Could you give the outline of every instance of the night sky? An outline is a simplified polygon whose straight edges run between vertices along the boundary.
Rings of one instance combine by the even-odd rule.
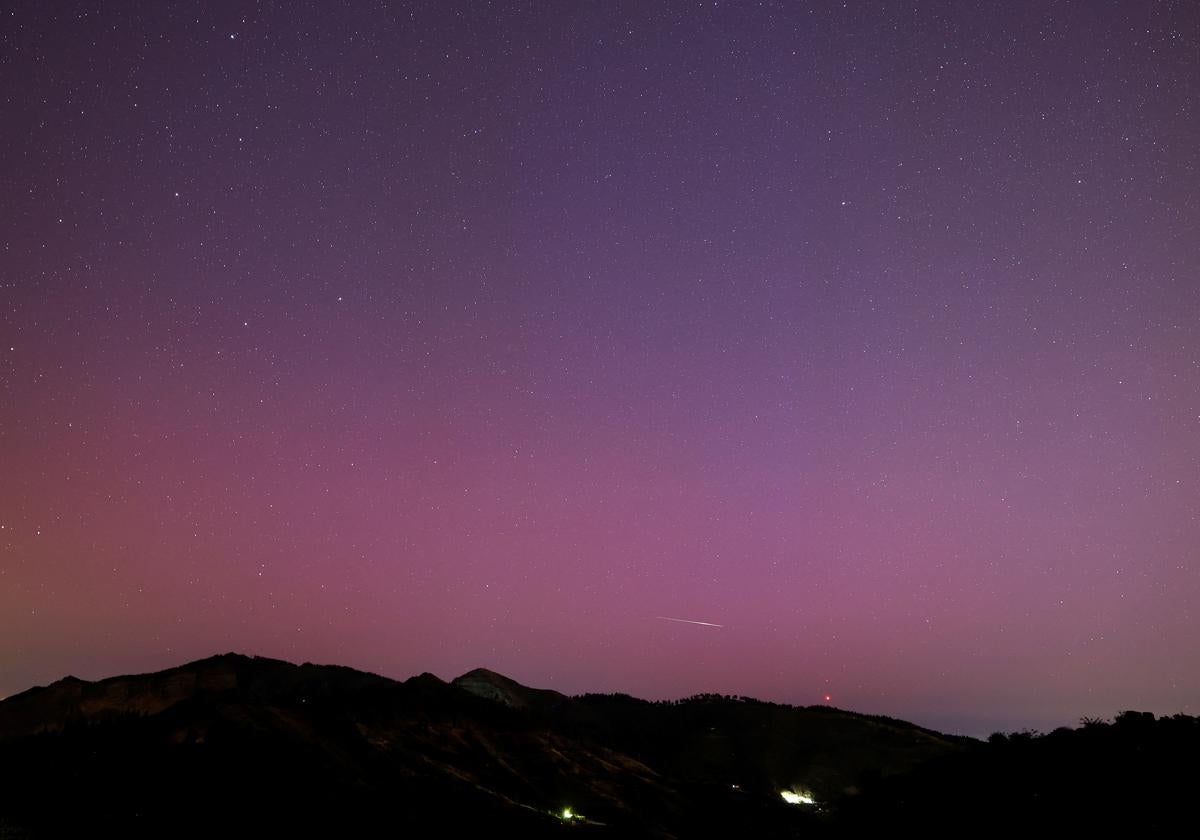
[[[1129,709],[1200,714],[1200,6],[1190,2],[783,2],[65,3],[17,1],[0,22],[0,695],[59,678],[154,670],[227,650],[357,667],[400,678],[428,670],[446,679],[481,665],[536,686],[665,698],[711,691],[886,714],[961,733],[1052,726]]]

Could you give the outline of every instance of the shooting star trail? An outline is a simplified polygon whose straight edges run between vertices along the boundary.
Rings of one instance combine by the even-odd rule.
[[[654,617],[659,620],[663,620],[681,623],[685,623],[702,626],[716,628],[723,628],[723,625],[709,622],[661,616]]]

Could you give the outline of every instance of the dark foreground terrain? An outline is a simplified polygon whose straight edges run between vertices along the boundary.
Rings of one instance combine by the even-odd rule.
[[[87,682],[71,678],[0,701],[0,837],[336,837],[365,835],[457,837],[485,833],[498,837],[820,837],[914,830],[929,834],[993,834],[1013,831],[1121,829],[1144,836],[1195,823],[1191,805],[1199,780],[1200,719],[1180,716],[1164,720],[1135,712],[1046,735],[995,736],[987,743],[940,734],[904,722],[821,707],[799,708],[730,697],[700,696],[672,703],[651,703],[618,694],[572,697],[520,685],[498,674],[479,669],[448,684],[428,674],[400,682],[340,667],[305,665],[229,654],[158,673]]]

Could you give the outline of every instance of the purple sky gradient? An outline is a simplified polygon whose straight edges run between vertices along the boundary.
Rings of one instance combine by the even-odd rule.
[[[397,677],[490,667],[532,685],[669,698],[710,690],[803,704],[822,702],[973,734],[1110,716],[1125,708],[1200,714],[1200,11],[1192,2],[652,3],[15,3],[0,27],[0,696],[71,673],[88,678],[163,667],[226,650],[349,665]],[[658,615],[721,623],[721,629],[656,620]]]

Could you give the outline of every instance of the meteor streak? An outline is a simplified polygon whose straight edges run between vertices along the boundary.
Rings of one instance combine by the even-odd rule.
[[[717,628],[722,628],[724,625],[709,622],[661,616],[656,616],[655,619],[682,623],[686,623],[696,625]]]

